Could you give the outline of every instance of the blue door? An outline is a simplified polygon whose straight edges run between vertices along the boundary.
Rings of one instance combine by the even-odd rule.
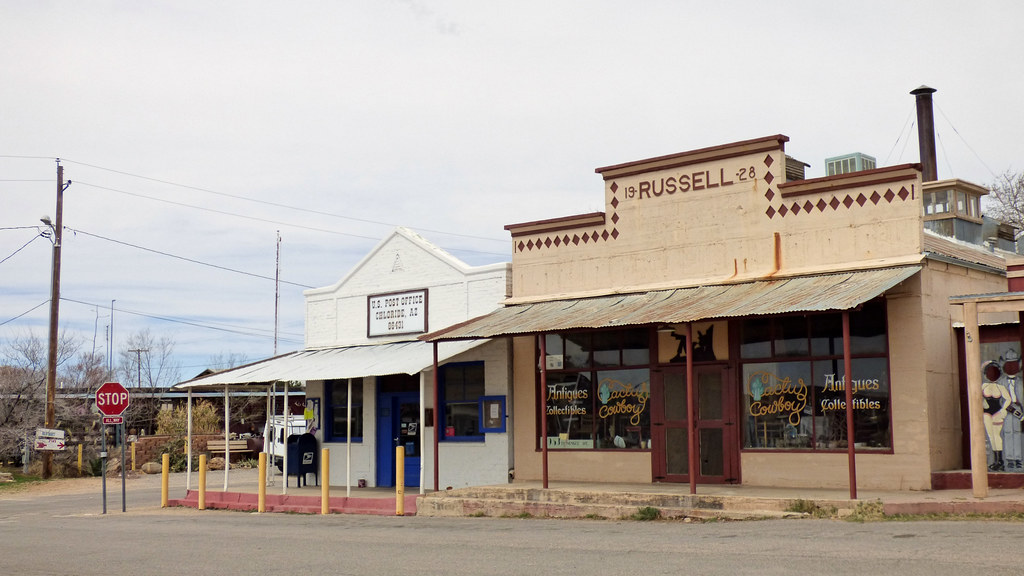
[[[405,447],[405,465],[404,486],[419,486],[421,456],[420,451],[420,437],[422,430],[419,418],[419,393],[400,392],[398,393],[381,393],[378,402],[377,443],[377,486],[395,486],[396,470],[396,447],[400,445]]]

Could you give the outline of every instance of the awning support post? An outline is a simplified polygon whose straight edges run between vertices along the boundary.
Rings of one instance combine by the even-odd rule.
[[[686,383],[687,405],[688,451],[689,486],[691,494],[697,494],[698,452],[698,444],[696,434],[696,417],[694,403],[695,398],[694,385],[693,346],[693,336],[692,323],[687,323],[685,333],[686,357]]]
[[[229,483],[230,457],[230,445],[229,436],[230,432],[229,399],[229,386],[225,384],[224,393],[224,437],[225,441],[224,464],[224,481],[223,488],[226,493],[228,491]]]
[[[186,437],[186,454],[187,458],[186,469],[186,495],[190,488],[191,484],[192,462],[192,411],[193,391],[190,387],[187,394]]]
[[[844,362],[844,383],[846,403],[846,416],[847,438],[849,480],[850,500],[857,500],[857,488],[855,432],[853,404],[853,380],[851,354],[851,338],[849,310],[843,310],[842,315],[843,346]]]
[[[288,438],[290,434],[289,394],[289,382],[283,382],[284,400],[283,412],[284,418],[284,448],[282,456],[282,468],[283,472],[282,495],[287,495],[288,477]]]
[[[351,497],[351,466],[352,444],[351,440],[352,428],[352,378],[347,378],[347,385],[346,423],[346,497]]]
[[[434,407],[432,415],[432,423],[434,432],[433,445],[433,484],[435,492],[439,491],[439,439],[440,435],[439,428],[439,394],[438,383],[439,379],[438,352],[438,341],[433,341],[433,399]],[[421,410],[423,409],[421,401]]]
[[[541,379],[540,377],[540,393],[541,397],[539,402],[540,410],[541,432],[542,462],[542,486],[546,490],[549,486],[547,427],[547,399],[546,336],[543,332],[538,335],[539,342]]]
[[[983,405],[980,339],[978,320],[978,307],[976,302],[964,302],[963,308],[966,366],[968,406],[968,416],[973,497],[984,498],[988,496],[988,467],[983,416]]]

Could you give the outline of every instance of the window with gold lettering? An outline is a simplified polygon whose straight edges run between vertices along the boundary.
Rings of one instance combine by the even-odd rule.
[[[574,449],[633,450],[650,448],[650,331],[646,328],[639,329],[549,334],[545,336],[547,379],[543,390],[547,423],[547,448],[552,449]]]
[[[746,359],[742,365],[742,398],[744,445],[745,449],[824,450],[846,450],[848,446],[846,398],[847,379],[844,368],[841,313],[744,320],[740,324],[741,355]],[[874,301],[850,313],[851,332],[852,408],[855,446],[858,450],[887,449],[892,447],[890,421],[890,390],[884,301]]]

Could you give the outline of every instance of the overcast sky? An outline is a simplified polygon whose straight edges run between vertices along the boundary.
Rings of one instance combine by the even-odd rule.
[[[781,133],[790,137],[786,152],[810,164],[808,177],[824,176],[823,158],[856,151],[876,156],[880,166],[918,161],[913,88],[934,86],[939,176],[987,184],[1002,172],[1023,170],[1024,2],[947,1],[823,2],[424,1],[234,2],[41,1],[0,1],[0,349],[13,336],[46,336],[52,247],[37,228],[41,215],[55,215],[57,157],[72,183],[65,193],[61,325],[78,336],[85,350],[103,351],[113,302],[115,349],[140,328],[174,340],[184,379],[202,371],[214,355],[242,354],[253,361],[273,354],[276,234],[280,230],[280,353],[303,348],[303,289],[335,284],[395,226],[407,226],[472,265],[511,260],[511,242],[503,225],[603,210],[603,185],[597,167]]]

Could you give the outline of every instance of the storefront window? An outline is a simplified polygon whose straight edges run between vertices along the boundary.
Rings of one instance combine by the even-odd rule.
[[[349,379],[338,379],[325,381],[324,386],[328,415],[328,427],[326,431],[327,440],[337,442],[347,442],[348,418],[348,399]],[[351,383],[352,394],[351,409],[352,422],[351,426],[352,436],[352,442],[361,442],[363,434],[363,384],[361,379],[353,379]]]
[[[811,316],[768,320],[769,331],[776,334],[774,358],[764,361],[743,363],[742,370],[744,429],[744,448],[823,450],[847,449],[848,444],[846,414],[846,381],[842,348],[842,314],[823,314]],[[890,390],[886,349],[884,304],[877,302],[851,313],[852,383],[855,444],[858,449],[887,449],[891,447],[890,418]],[[799,360],[782,359],[797,348],[788,344],[780,348],[779,334],[793,332],[794,319],[808,323],[810,357]],[[755,321],[755,330],[764,330],[765,320]]]
[[[547,445],[549,449],[646,449],[650,447],[650,372],[647,366],[650,361],[650,331],[642,329],[581,333],[568,333],[558,336],[548,335],[545,341],[547,355],[547,385],[544,391],[548,434]],[[552,369],[559,364],[557,351],[564,351],[563,369]],[[608,369],[601,370],[573,369],[592,365]],[[626,362],[643,366],[628,368]]]
[[[771,356],[771,320],[767,318],[756,318],[744,321],[741,325],[740,334],[741,343],[740,350],[741,357],[745,359],[756,358],[765,358]]]
[[[483,441],[484,435],[480,432],[479,409],[479,402],[485,391],[483,362],[450,363],[441,368],[441,395],[440,400],[443,410],[441,415],[444,426],[443,439],[448,441],[455,440],[468,440]]]

